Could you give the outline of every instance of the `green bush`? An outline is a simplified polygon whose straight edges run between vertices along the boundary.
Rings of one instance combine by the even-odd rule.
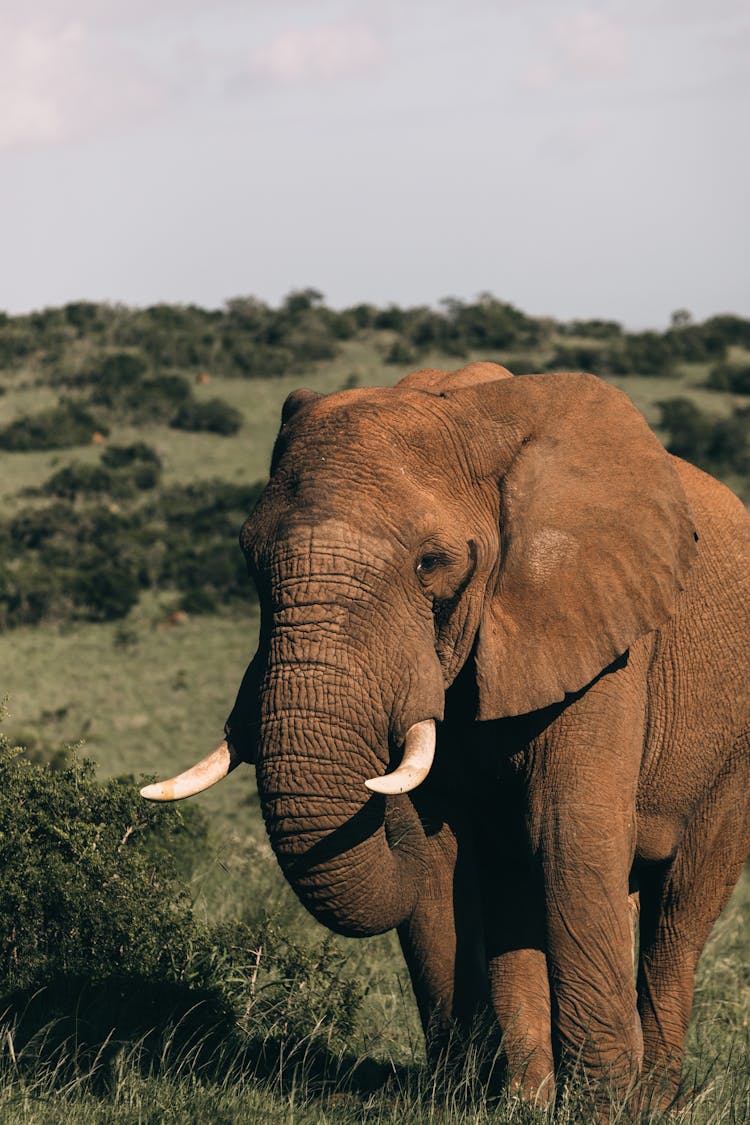
[[[601,346],[580,344],[560,346],[555,351],[550,361],[544,365],[544,369],[550,371],[585,371],[596,372],[601,369],[602,351]]]
[[[92,546],[81,554],[72,577],[71,587],[74,604],[80,611],[80,616],[97,621],[109,621],[124,617],[137,603],[140,591],[139,577],[133,561],[96,546]]]
[[[389,364],[400,365],[409,365],[417,362],[417,354],[403,338],[397,338],[392,344],[385,357],[385,362]]]
[[[24,327],[17,327],[11,322],[0,324],[0,369],[11,369],[26,360],[34,351],[38,344],[34,333]]]
[[[750,410],[736,407],[729,418],[715,419],[704,413],[689,399],[680,397],[657,403],[661,410],[661,426],[669,432],[668,451],[688,460],[710,472],[717,474],[727,473],[743,476],[750,474]]]
[[[21,549],[34,550],[42,547],[62,530],[64,535],[73,530],[76,517],[72,505],[65,503],[54,503],[44,508],[28,508],[9,522],[4,529],[11,553],[15,558]]]
[[[511,355],[498,362],[510,371],[515,375],[520,375],[539,372],[544,370],[544,366],[530,356],[521,354],[517,355]]]
[[[67,499],[73,499],[81,493],[87,494],[112,492],[114,481],[113,474],[100,465],[93,465],[74,463],[59,470],[50,477],[40,489],[42,493],[56,496]]]
[[[142,441],[128,445],[110,445],[102,452],[101,463],[107,467],[115,470],[132,466],[133,464],[150,465],[161,471],[162,462],[158,453],[150,446]]]
[[[724,363],[713,366],[705,384],[712,389],[731,392],[737,394],[750,395],[750,365],[736,365]]]
[[[148,979],[177,980],[183,976],[194,937],[194,925],[189,898],[169,857],[170,840],[181,835],[205,839],[206,826],[197,810],[154,806],[140,799],[132,780],[96,781],[92,764],[75,760],[63,769],[53,770],[30,762],[0,733],[0,993],[40,987],[60,973],[79,975],[96,982],[118,973],[133,973]]]
[[[591,319],[587,320],[575,320],[560,326],[565,335],[585,337],[600,340],[609,340],[623,335],[622,325],[616,321],[601,319]]]
[[[213,398],[203,402],[190,399],[182,404],[169,423],[174,428],[194,432],[210,432],[225,436],[232,436],[242,427],[243,418],[240,412],[220,398]]]
[[[109,395],[93,394],[94,401],[101,402],[125,415],[133,422],[168,422],[178,408],[191,398],[192,390],[188,381],[184,376],[177,374],[165,374],[142,380],[120,393]]]
[[[70,756],[54,769],[31,761],[0,732],[0,1002],[6,1020],[13,1021],[13,1042],[22,1059],[25,1044],[37,1044],[26,1056],[32,1064],[41,1056],[67,1061],[58,1074],[63,1082],[68,1069],[96,1058],[98,1069],[113,1061],[124,1040],[138,1045],[139,1056],[151,1072],[165,1063],[165,1040],[173,1050],[189,1049],[192,1072],[216,1066],[244,1050],[248,1063],[342,1043],[352,1033],[363,992],[357,982],[346,976],[344,958],[329,939],[310,949],[289,941],[271,921],[252,928],[238,920],[214,926],[195,917],[187,882],[208,850],[208,824],[196,806],[155,805],[141,799],[132,778],[97,781],[93,764]]]
[[[80,495],[107,494],[116,499],[124,499],[132,496],[137,492],[155,488],[161,478],[161,461],[156,452],[143,442],[128,446],[113,446],[104,451],[99,465],[72,463],[53,474],[38,491],[44,495],[51,494],[66,499],[74,499]]]
[[[63,566],[49,567],[37,553],[31,553],[12,563],[0,563],[0,629],[4,630],[23,625],[34,625],[47,620],[63,620],[73,615],[73,602],[67,586],[68,570]]]
[[[656,403],[661,411],[660,426],[668,431],[670,439],[668,445],[669,451],[703,467],[706,467],[713,428],[711,419],[697,407],[693,401],[684,397],[678,397]]]
[[[12,451],[46,450],[71,447],[89,443],[95,432],[108,433],[107,427],[82,404],[64,399],[58,407],[33,415],[20,418],[0,430],[0,448]]]
[[[183,607],[193,613],[214,612],[237,601],[252,602],[256,596],[237,542],[238,530],[262,491],[263,481],[248,486],[210,480],[188,486],[168,488],[147,504],[87,505],[85,491],[75,497],[73,483],[80,483],[79,466],[71,473],[61,471],[59,478],[70,487],[57,489],[73,502],[60,501],[41,508],[30,508],[0,526],[0,628],[4,629],[51,620],[115,620],[124,617],[136,603],[141,590],[148,588],[180,592]],[[157,472],[149,453],[144,464],[129,453],[115,452],[114,462],[130,461],[119,469],[107,468],[113,479],[113,495],[127,496],[134,474]]]

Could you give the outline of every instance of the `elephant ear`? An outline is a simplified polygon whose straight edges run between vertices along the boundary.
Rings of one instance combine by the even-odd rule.
[[[671,615],[695,553],[697,540],[693,515],[671,458],[625,395],[591,375],[556,375],[527,376],[488,384],[451,396],[456,402],[470,394],[485,420],[478,430],[493,429],[494,463],[483,466],[500,484],[499,560],[484,601],[475,653],[480,719],[495,719],[543,708],[586,686],[641,636],[659,626]]]
[[[489,362],[476,362],[455,371],[449,372],[436,369],[424,369],[411,373],[400,380],[397,386],[404,389],[420,390],[439,394],[465,387],[475,386],[488,382],[494,382],[500,379],[513,378],[512,373],[502,366]]]

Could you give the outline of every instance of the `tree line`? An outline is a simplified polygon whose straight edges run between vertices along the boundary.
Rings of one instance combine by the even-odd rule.
[[[266,377],[293,372],[336,355],[342,341],[366,334],[387,334],[386,360],[406,366],[433,352],[461,358],[478,351],[491,359],[494,353],[517,352],[518,374],[534,354],[542,351],[547,369],[591,369],[602,375],[633,374],[667,374],[683,363],[726,363],[731,346],[750,348],[750,320],[734,315],[718,315],[696,324],[683,309],[674,314],[666,330],[629,332],[617,321],[596,319],[564,322],[548,317],[534,317],[486,292],[473,301],[446,299],[436,308],[427,306],[379,308],[366,302],[339,310],[327,307],[320,292],[311,288],[291,292],[276,308],[254,297],[239,297],[212,311],[193,305],[159,304],[140,309],[122,305],[79,301],[18,316],[0,313],[0,370],[33,364],[61,383],[78,377],[92,350],[135,352],[153,369],[206,370],[225,377]]]

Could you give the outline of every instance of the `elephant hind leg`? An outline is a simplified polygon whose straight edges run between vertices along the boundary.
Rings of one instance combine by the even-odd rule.
[[[640,952],[638,974],[638,1002],[644,1041],[644,1070],[655,1083],[662,1083],[664,1103],[672,1100],[677,1092],[692,1001],[696,965],[714,924],[730,897],[750,848],[750,811],[747,806],[747,795],[750,784],[750,768],[746,741],[741,752],[731,758],[696,812],[669,867],[646,869],[641,876]]]
[[[525,1100],[544,1105],[554,1097],[554,1061],[552,1039],[551,997],[548,971],[542,891],[539,874],[532,863],[517,854],[500,866],[504,874],[501,888],[494,887],[486,896],[486,921],[488,940],[489,975],[493,1006],[500,1027],[509,1087],[521,1093]]]

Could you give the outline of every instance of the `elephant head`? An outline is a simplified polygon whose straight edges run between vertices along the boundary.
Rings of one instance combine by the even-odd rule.
[[[285,402],[268,485],[242,531],[240,541],[259,592],[262,620],[258,649],[243,681],[220,747],[193,771],[143,791],[153,799],[170,799],[200,790],[242,760],[255,762],[262,808],[271,841],[284,873],[307,908],[329,927],[348,934],[372,934],[407,920],[429,875],[425,833],[411,796],[401,796],[428,773],[447,693],[463,668],[471,679],[476,721],[526,715],[582,689],[671,613],[695,549],[691,512],[668,455],[624,395],[592,376],[577,374],[514,377],[494,364],[474,364],[457,372],[419,371],[392,388],[345,391],[324,397],[309,391],[296,391]]]

